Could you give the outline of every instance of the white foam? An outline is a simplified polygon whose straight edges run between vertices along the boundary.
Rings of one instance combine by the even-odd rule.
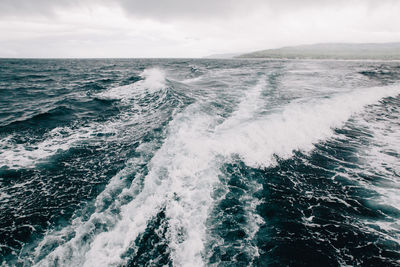
[[[27,145],[25,144],[16,144],[12,142],[11,135],[4,139],[3,138],[0,153],[0,166],[6,166],[10,168],[29,168],[33,167],[38,163],[44,162],[45,159],[58,153],[69,149],[71,145],[79,140],[84,140],[89,138],[94,133],[93,129],[87,128],[85,127],[76,132],[68,127],[58,127],[46,134],[44,141]]]
[[[218,182],[218,167],[215,152],[212,148],[212,138],[210,130],[215,126],[215,118],[204,115],[200,112],[201,104],[190,106],[184,113],[180,114],[169,124],[169,135],[162,147],[156,154],[149,164],[151,171],[144,180],[143,190],[138,190],[139,185],[133,183],[129,190],[124,190],[120,195],[126,194],[130,191],[140,192],[133,201],[121,207],[120,218],[111,231],[92,236],[94,239],[89,248],[87,244],[82,244],[82,237],[91,232],[92,218],[78,227],[76,237],[66,244],[58,248],[39,264],[41,265],[56,260],[65,264],[69,263],[90,266],[96,265],[105,266],[123,263],[121,256],[138,236],[146,227],[148,221],[164,206],[170,228],[167,234],[173,260],[175,265],[198,266],[203,264],[202,255],[206,234],[205,222],[208,215],[208,210],[212,205],[213,201],[211,197],[212,184]],[[96,199],[96,206],[101,207],[104,198],[108,198],[114,187],[118,187],[120,183],[119,174],[111,180],[111,182],[103,193]],[[110,218],[109,212],[98,211],[93,216],[107,218],[112,228],[114,217]],[[259,84],[252,90],[260,93],[261,88]],[[255,96],[249,92],[245,99]],[[74,262],[68,261],[73,258]]]
[[[83,217],[77,217],[66,227],[60,230],[47,233],[44,239],[39,243],[34,252],[33,259],[37,266],[51,266],[54,262],[58,262],[61,266],[80,266],[84,264],[85,256],[86,252],[90,249],[90,243],[100,231],[113,227],[118,220],[118,214],[114,212],[124,204],[126,197],[135,197],[138,192],[142,187],[142,178],[140,172],[136,175],[130,190],[124,189],[126,177],[147,161],[150,153],[155,150],[155,143],[147,143],[140,145],[137,149],[137,153],[142,153],[140,157],[132,159],[126,163],[126,167],[114,176],[103,191],[97,197],[94,204],[94,211],[86,221]],[[49,253],[49,248],[53,247],[56,243],[57,248]],[[104,203],[111,201],[113,203],[107,207]],[[67,239],[73,234],[73,238]]]
[[[72,246],[58,248],[57,256],[44,260],[40,265],[62,257],[66,260],[77,257],[79,265],[90,266],[113,266],[126,263],[126,259],[121,256],[130,247],[134,246],[134,240],[146,229],[148,222],[164,207],[169,226],[167,234],[172,261],[175,266],[204,266],[204,245],[206,241],[206,221],[214,201],[211,196],[215,184],[219,182],[218,175],[221,164],[233,155],[238,155],[249,166],[269,166],[274,163],[274,155],[284,158],[290,157],[295,149],[307,151],[313,149],[313,144],[333,135],[333,128],[339,127],[355,113],[361,111],[364,106],[375,102],[384,97],[399,94],[399,87],[393,86],[355,90],[326,99],[290,104],[284,108],[283,112],[253,119],[258,110],[257,103],[261,92],[266,88],[262,81],[248,92],[236,112],[222,124],[216,127],[219,118],[202,113],[204,103],[199,102],[190,106],[182,113],[177,115],[168,127],[169,134],[163,145],[156,153],[148,165],[150,169],[141,186],[133,183],[129,191],[138,192],[132,201],[120,207],[120,212],[117,217],[112,217],[106,231],[92,236],[93,240],[90,244],[73,243],[78,247],[73,249],[73,254],[68,254]],[[248,217],[256,219],[254,206],[258,204],[251,199],[246,201],[251,204],[248,209]],[[107,214],[95,213],[99,220],[108,220]],[[250,236],[256,232],[258,225],[254,224],[249,227]],[[88,229],[82,228],[83,232],[78,235],[84,236]]]
[[[398,158],[400,154],[400,126],[398,119],[400,114],[400,110],[389,110],[390,104],[385,106],[381,105],[372,106],[367,113],[362,116],[357,117],[354,122],[358,127],[367,127],[371,136],[363,138],[365,143],[367,140],[367,146],[361,148],[358,154],[361,167],[356,171],[362,174],[379,177],[376,181],[357,179],[357,183],[363,187],[376,192],[379,195],[368,200],[371,205],[376,205],[380,208],[384,207],[389,208],[393,208],[400,212],[400,196],[399,192],[400,186],[400,180],[398,175],[400,172],[400,162]],[[368,229],[388,239],[400,244],[400,238],[398,218],[387,215],[386,218],[378,220],[365,220],[364,222]],[[377,226],[379,230],[374,229],[371,225]],[[386,118],[385,113],[393,118]],[[377,114],[380,118],[376,119]]]
[[[263,202],[254,196],[259,190],[262,190],[262,185],[254,180],[248,179],[250,177],[240,177],[242,183],[246,185],[245,192],[240,196],[239,201],[241,208],[243,209],[246,220],[245,224],[239,223],[241,229],[246,233],[245,237],[234,241],[234,245],[230,240],[228,241],[223,240],[220,236],[214,234],[213,229],[220,231],[221,225],[217,224],[224,221],[223,214],[220,210],[216,210],[211,216],[218,216],[212,219],[212,222],[208,222],[208,232],[207,241],[208,253],[206,256],[207,259],[211,258],[216,249],[222,252],[224,252],[234,246],[234,248],[240,250],[240,254],[245,253],[249,260],[248,264],[251,266],[256,258],[260,255],[255,238],[256,235],[261,225],[265,223],[261,216],[257,213],[257,207]],[[217,204],[224,200],[232,188],[225,182],[219,186],[217,190],[220,197],[214,200]],[[236,255],[232,255],[231,262],[236,261],[237,253]],[[218,266],[220,262],[215,262],[214,265]],[[216,218],[218,220],[216,226],[214,223]],[[228,181],[231,177],[227,177]]]
[[[283,158],[287,158],[291,157],[294,150],[310,151],[314,144],[333,135],[333,129],[341,127],[352,115],[362,110],[364,106],[375,103],[383,97],[394,96],[400,93],[400,86],[387,86],[383,87],[364,88],[341,94],[325,99],[319,99],[306,103],[294,103],[290,104],[280,113],[271,115],[251,121],[245,121],[232,128],[227,129],[222,126],[215,144],[220,152],[224,155],[238,154],[244,160],[247,165],[256,167],[269,166],[275,163],[275,155]]]
[[[249,121],[253,120],[258,110],[261,109],[262,104],[263,104],[260,98],[261,94],[266,87],[266,77],[262,76],[257,84],[250,90],[246,91],[242,101],[239,103],[238,108],[234,111],[229,119],[225,121],[218,127],[218,131],[224,131],[225,128],[228,131],[236,127],[239,127],[245,123]]]
[[[44,140],[36,143],[20,144],[13,142],[12,135],[10,135],[0,141],[0,166],[6,166],[11,169],[28,168],[33,168],[38,164],[46,162],[51,157],[57,154],[68,150],[72,147],[76,147],[85,143],[92,142],[90,143],[98,142],[99,139],[113,140],[115,136],[127,122],[123,120],[123,114],[121,114],[120,118],[108,122],[104,124],[98,123],[92,123],[79,127],[68,126],[64,127],[56,127],[44,135]],[[131,116],[130,121],[134,120],[136,116]]]
[[[0,192],[0,200],[3,204],[4,203],[8,202],[10,197],[11,197],[10,195],[4,192]]]
[[[104,99],[127,100],[140,96],[145,92],[154,93],[166,87],[165,80],[166,75],[164,71],[158,68],[152,68],[150,69],[146,69],[139,75],[144,79],[137,82],[128,85],[111,88],[102,93],[97,94],[97,97]]]
[[[216,169],[209,163],[213,156],[207,144],[207,131],[210,125],[210,118],[203,116],[199,117],[196,106],[192,106],[183,114],[178,115],[170,125],[170,133],[164,144],[150,162],[151,170],[145,179],[143,189],[135,199],[121,209],[121,219],[112,231],[100,234],[91,245],[91,249],[86,256],[86,265],[91,266],[95,265],[102,266],[112,265],[121,263],[121,254],[126,251],[139,234],[145,230],[148,221],[164,206],[169,225],[168,234],[173,261],[177,266],[197,266],[202,265],[201,251],[202,253],[205,233],[205,220],[207,216],[208,208],[212,202],[211,195],[212,183],[216,182]]]
[[[151,162],[152,171],[145,179],[145,184],[139,198],[124,207],[122,218],[112,231],[101,234],[93,243],[87,257],[87,266],[116,264],[120,261],[119,257],[145,228],[147,221],[165,204],[170,227],[168,233],[173,263],[178,266],[200,266],[204,264],[202,260],[206,231],[205,222],[213,202],[210,196],[213,184],[218,182],[218,161],[216,161],[218,155],[230,156],[234,154],[240,155],[247,164],[253,166],[268,166],[273,163],[273,156],[289,157],[295,149],[307,150],[312,148],[313,144],[332,135],[334,127],[340,127],[351,115],[360,110],[366,105],[373,103],[386,96],[397,94],[399,91],[397,87],[369,88],[358,90],[314,103],[305,103],[289,105],[282,114],[277,114],[249,122],[243,119],[252,116],[242,115],[248,108],[246,101],[252,102],[260,89],[256,89],[248,94],[238,111],[229,119],[212,133],[213,118],[198,114],[198,111],[190,109],[178,117],[171,126],[170,136]]]
[[[197,82],[202,80],[203,79],[205,78],[202,76],[200,76],[198,77],[185,79],[181,81],[182,83],[189,84]]]
[[[141,119],[139,115],[134,115],[130,111],[120,114],[116,120],[112,120],[104,124],[94,123],[74,129],[71,127],[58,127],[45,134],[45,139],[40,142],[32,144],[17,144],[12,141],[12,135],[0,140],[0,167],[5,166],[12,169],[25,168],[34,168],[36,164],[45,162],[47,159],[56,154],[67,150],[84,142],[93,140],[97,138],[99,133],[103,133],[109,138],[110,134],[116,134],[125,125]],[[102,93],[98,94],[99,98],[118,99],[128,101],[134,98],[142,98],[145,94],[157,92],[159,90],[165,88],[165,71],[157,68],[145,69],[140,75],[145,79],[130,85],[112,88]],[[133,103],[129,102],[133,109],[141,110],[141,107],[137,106]]]

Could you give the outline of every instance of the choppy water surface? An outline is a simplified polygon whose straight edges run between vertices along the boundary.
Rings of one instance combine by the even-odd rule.
[[[399,266],[400,262],[400,62],[217,60],[132,59],[128,60],[16,60],[0,59],[0,262],[5,266],[337,266]]]

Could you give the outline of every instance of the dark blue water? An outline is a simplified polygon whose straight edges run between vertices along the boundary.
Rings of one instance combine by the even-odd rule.
[[[5,266],[321,266],[400,266],[400,62],[240,60],[182,59],[142,59],[56,60],[0,59],[0,262]]]

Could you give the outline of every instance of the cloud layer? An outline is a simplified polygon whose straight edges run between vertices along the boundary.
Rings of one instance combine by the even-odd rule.
[[[143,1],[133,0],[104,1],[84,0],[35,0],[0,0],[0,57],[198,57],[213,53],[234,52],[244,52],[287,45],[321,42],[389,42],[400,41],[400,1],[392,0],[375,1],[371,0],[306,0],[302,1],[280,0],[256,0],[248,1],[236,0],[202,1],[166,0],[162,1],[150,0]]]

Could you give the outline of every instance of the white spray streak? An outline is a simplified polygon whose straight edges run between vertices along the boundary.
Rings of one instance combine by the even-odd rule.
[[[361,111],[364,106],[375,102],[384,97],[399,94],[398,86],[390,86],[378,88],[366,88],[310,103],[296,103],[288,105],[282,113],[251,120],[256,108],[249,112],[249,107],[257,101],[257,94],[263,90],[256,87],[247,96],[233,116],[215,129],[215,118],[200,113],[198,103],[190,107],[171,122],[169,135],[164,144],[150,162],[151,171],[145,179],[143,189],[134,200],[121,208],[120,218],[113,229],[98,235],[90,245],[90,249],[85,256],[84,266],[113,266],[125,262],[120,256],[134,243],[132,243],[146,228],[148,222],[164,206],[170,227],[168,231],[169,244],[174,265],[179,266],[204,266],[203,253],[206,234],[205,224],[209,210],[213,203],[211,196],[214,184],[218,182],[219,156],[229,157],[233,154],[239,155],[247,165],[259,167],[274,164],[274,155],[288,159],[296,149],[308,151],[313,148],[313,144],[333,135],[333,128],[339,127],[355,113]]]
[[[212,129],[215,125],[217,118],[208,116],[199,112],[202,106],[198,104],[188,108],[183,114],[179,114],[171,123],[169,127],[169,136],[149,164],[152,169],[145,179],[143,189],[136,199],[122,208],[119,221],[112,231],[103,233],[96,237],[86,257],[85,266],[102,266],[117,265],[121,263],[120,255],[124,253],[141,232],[145,230],[147,222],[164,206],[169,227],[167,234],[173,262],[178,266],[204,266],[202,253],[204,249],[206,233],[206,221],[210,207],[212,207],[213,200],[211,196],[213,184],[218,183],[219,165],[217,158],[217,151],[213,150],[214,140]],[[248,92],[240,107],[245,110],[258,99],[259,95],[266,83],[260,83]],[[245,117],[239,112],[234,114],[230,120],[235,121],[241,121]],[[251,118],[249,113],[246,118]]]
[[[311,103],[294,103],[287,106],[282,113],[269,115],[269,116],[251,121],[247,121],[233,128],[226,128],[222,124],[218,137],[219,152],[225,155],[238,154],[244,161],[247,165],[257,167],[265,167],[275,164],[274,155],[278,156],[282,158],[287,158],[291,157],[294,150],[310,151],[314,147],[313,144],[332,136],[334,128],[339,128],[354,114],[362,110],[364,106],[375,103],[382,98],[399,94],[399,86],[395,86],[365,88],[354,90],[348,93],[337,95],[327,99],[318,99]]]
[[[212,156],[205,143],[199,141],[210,122],[209,118],[204,117],[195,119],[197,114],[188,111],[183,115],[179,115],[172,124],[170,134],[161,148],[150,162],[151,170],[146,178],[143,189],[136,199],[122,208],[121,219],[112,231],[101,234],[94,241],[87,255],[85,265],[90,266],[95,265],[99,266],[115,265],[120,263],[120,256],[129,247],[139,234],[145,230],[147,222],[166,204],[166,214],[171,228],[169,229],[170,245],[173,250],[172,254],[177,257],[183,257],[183,259],[176,258],[174,262],[179,261],[183,264],[193,264],[190,266],[198,266],[202,262],[200,253],[203,249],[203,240],[205,229],[203,221],[207,218],[207,208],[212,201],[210,193],[215,176],[215,170],[210,166],[209,161]],[[182,234],[186,237],[183,244],[178,241],[178,235]],[[190,242],[190,249],[185,245]]]
[[[150,93],[154,93],[165,87],[165,79],[166,75],[164,71],[158,68],[149,68],[151,69],[146,69],[139,75],[144,79],[137,82],[128,85],[111,88],[104,92],[97,94],[97,97],[105,99],[128,100],[139,96],[146,92]]]
[[[173,261],[176,266],[203,266],[202,255],[205,238],[205,221],[213,201],[210,196],[213,184],[217,183],[218,167],[212,164],[219,154],[228,157],[237,153],[249,166],[268,166],[274,163],[274,156],[290,157],[294,149],[312,150],[313,144],[332,135],[334,127],[340,127],[350,116],[359,111],[366,105],[373,103],[384,97],[399,93],[398,87],[387,87],[383,88],[365,88],[331,98],[322,100],[318,103],[306,103],[289,105],[282,114],[271,115],[266,118],[248,122],[251,116],[243,114],[248,108],[247,99],[251,104],[256,99],[254,91],[249,94],[239,110],[213,133],[209,134],[212,118],[201,116],[195,112],[186,112],[186,116],[181,115],[171,127],[173,131],[151,163],[153,171],[146,179],[146,184],[140,198],[129,204],[121,220],[113,231],[106,233],[92,244],[92,249],[87,256],[87,266],[95,264],[118,264],[118,257],[108,258],[114,255],[121,255],[144,228],[147,222],[166,202],[166,214],[170,223],[169,234],[171,252]],[[99,260],[99,255],[105,256]]]

